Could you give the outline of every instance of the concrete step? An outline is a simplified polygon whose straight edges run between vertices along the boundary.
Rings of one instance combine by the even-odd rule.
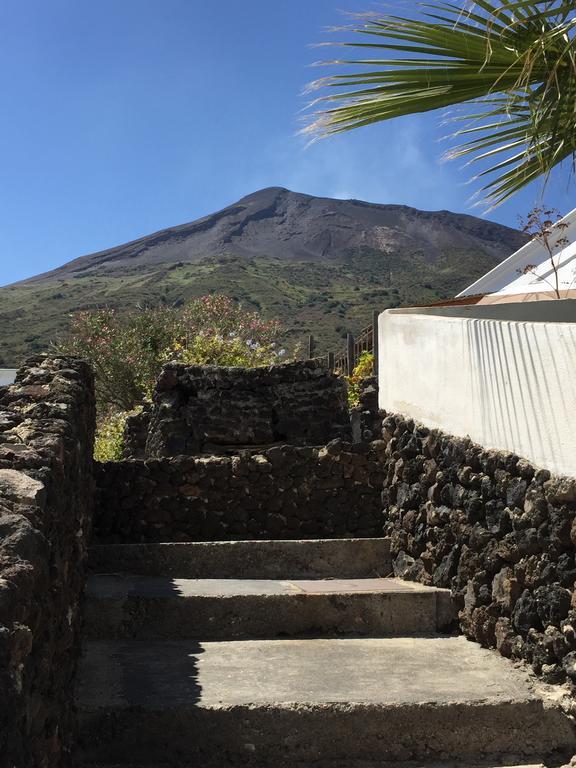
[[[434,763],[418,761],[401,762],[363,761],[324,761],[304,764],[298,762],[298,768],[573,768],[573,766],[566,765],[562,766],[555,761],[551,764],[518,762],[512,757],[513,762],[499,760],[497,764],[492,760],[479,762],[469,762],[453,761],[438,763]],[[82,768],[235,768],[234,764],[223,760],[220,758],[211,764],[205,763],[201,765],[196,762],[192,763],[188,762],[168,763],[150,765],[120,764],[108,765],[89,763],[83,763]],[[255,763],[255,768],[291,768],[295,763],[290,763],[274,761],[274,763]]]
[[[436,638],[375,638],[206,642],[182,641],[160,642],[129,641],[88,643],[79,676],[80,742],[85,762],[148,767],[164,764],[213,768],[225,766],[354,766],[408,760],[428,762],[458,760],[467,765],[512,754],[523,757],[517,761],[539,763],[556,750],[572,755],[576,749],[572,724],[556,706],[541,697],[528,677],[501,657],[460,637]]]
[[[90,551],[90,567],[95,572],[108,573],[124,572],[150,576],[170,576],[182,578],[241,578],[252,579],[364,578],[389,576],[392,572],[389,540],[384,538],[363,538],[359,539],[333,539],[278,541],[243,541],[100,545],[92,547]]]
[[[298,768],[574,768],[568,765],[536,763],[500,762],[496,765],[493,760],[470,763],[468,760],[464,763],[460,761],[456,762],[452,760],[448,762],[436,763],[423,762],[420,760],[400,763],[396,760],[391,764],[388,760],[384,763],[364,760],[328,761],[319,762],[315,759],[314,763],[298,763]],[[237,768],[237,764],[219,758],[217,762],[208,763],[186,762],[139,765],[127,764],[104,765],[100,763],[83,763],[81,768]],[[295,763],[290,763],[274,761],[274,763],[252,763],[253,768],[291,768]]]
[[[88,580],[85,625],[86,636],[93,639],[174,639],[197,638],[205,640],[308,635],[320,636],[346,634],[375,636],[392,635],[431,634],[450,625],[454,615],[449,591],[395,579],[272,580],[205,579],[197,580],[153,577],[95,575]]]

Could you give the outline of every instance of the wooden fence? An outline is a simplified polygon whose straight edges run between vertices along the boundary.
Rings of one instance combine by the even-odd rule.
[[[378,311],[374,310],[372,314],[372,324],[364,328],[356,338],[351,333],[347,334],[346,349],[336,352],[329,352],[326,357],[330,370],[349,376],[351,375],[361,354],[366,351],[374,354],[373,372],[377,376],[378,368]],[[308,358],[315,357],[314,350],[314,337],[310,335],[308,341]]]

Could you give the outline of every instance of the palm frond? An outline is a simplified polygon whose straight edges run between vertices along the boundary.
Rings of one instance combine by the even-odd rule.
[[[411,16],[390,15],[383,18],[371,18],[351,28],[356,37],[339,44],[345,48],[362,50],[360,58],[343,58],[329,64],[353,71],[338,71],[311,84],[311,89],[323,92],[313,103],[316,109],[304,131],[323,137],[397,117],[459,106],[460,111],[450,119],[467,125],[451,133],[452,140],[462,142],[448,152],[448,156],[485,164],[503,155],[504,159],[481,171],[476,178],[488,179],[483,189],[487,202],[497,205],[539,176],[547,176],[555,165],[567,158],[576,159],[576,3],[572,0],[553,0],[530,2],[522,0],[477,0],[466,10],[450,2],[425,2],[418,5],[418,12]],[[462,114],[463,104],[472,107],[472,113]]]

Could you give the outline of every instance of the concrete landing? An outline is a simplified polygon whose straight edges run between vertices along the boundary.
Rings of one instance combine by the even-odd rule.
[[[506,754],[542,756],[558,748],[576,750],[572,727],[559,711],[544,704],[525,677],[502,658],[462,638],[385,638],[377,639],[335,639],[210,642],[89,642],[81,670],[78,703],[82,724],[82,739],[91,761],[159,763],[183,758],[200,766],[213,755],[226,756],[230,762],[303,764],[319,761],[342,761],[342,765],[356,766],[354,761],[428,760],[473,757],[474,761]]]
[[[176,579],[156,577],[99,575],[89,578],[86,612],[86,630],[90,638],[184,639],[189,638],[212,639],[289,636],[311,634],[407,635],[433,633],[449,624],[454,616],[449,592],[395,579],[253,580],[241,579]]]
[[[500,762],[496,765],[493,761],[478,763],[449,761],[440,763],[396,761],[392,762],[354,761],[339,762],[330,761],[329,763],[316,761],[312,764],[298,763],[297,768],[572,768],[572,766],[556,764],[530,763],[518,763]],[[226,762],[226,758],[220,758],[210,764],[205,762],[192,766],[189,762],[138,765],[130,764],[115,765],[91,764],[84,763],[82,768],[237,768],[232,763]],[[294,764],[275,761],[273,766],[260,763],[254,768],[293,768]]]
[[[555,763],[520,763],[501,762],[497,764],[492,761],[480,763],[463,762],[456,762],[452,761],[439,763],[434,763],[418,761],[402,762],[361,761],[331,762],[327,763],[320,761],[313,764],[298,763],[297,768],[574,768],[572,766]],[[91,764],[84,763],[82,768],[237,768],[232,763],[226,762],[226,758],[221,758],[210,764],[205,762],[192,766],[189,762],[138,765],[130,764],[115,765]],[[294,763],[288,764],[284,762],[275,761],[273,766],[260,764],[254,768],[293,768]]]
[[[90,566],[93,571],[103,573],[115,573],[120,569],[129,573],[152,576],[177,576],[183,578],[236,578],[259,579],[312,578],[353,578],[386,577],[392,573],[389,539],[381,538],[353,539],[280,540],[138,544],[125,544],[93,546],[90,551]]]

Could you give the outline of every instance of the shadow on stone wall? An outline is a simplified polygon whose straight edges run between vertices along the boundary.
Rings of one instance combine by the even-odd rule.
[[[83,589],[85,541],[90,529],[93,504],[92,455],[95,415],[92,372],[87,364],[72,358],[31,358],[19,371],[14,385],[0,389],[0,768],[58,768],[70,765],[70,750],[75,731],[72,703],[74,674],[79,653],[80,598]]]
[[[381,492],[383,477],[377,451],[367,444],[353,445],[336,439],[323,448],[288,446],[273,447],[259,454],[230,457],[154,459],[143,461],[134,460],[96,464],[97,489],[94,534],[99,543],[129,541],[200,541],[242,539],[284,539],[360,536],[380,536],[382,531]]]
[[[162,457],[186,455],[237,453],[242,448],[264,448],[273,444],[323,445],[336,438],[351,439],[346,381],[327,369],[322,360],[306,360],[292,363],[247,369],[236,367],[166,365],[159,378],[151,407],[141,415],[130,418],[126,432],[127,458]]]

